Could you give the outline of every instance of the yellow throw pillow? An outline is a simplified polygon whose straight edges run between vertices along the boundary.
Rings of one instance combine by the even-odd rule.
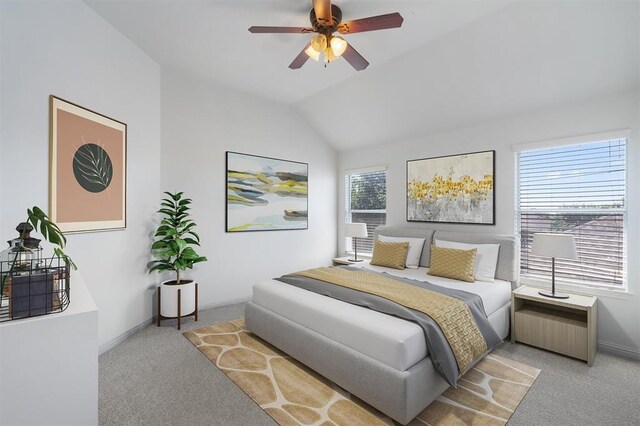
[[[409,242],[390,242],[376,241],[374,245],[373,257],[370,263],[372,265],[387,267],[397,269],[405,269],[407,256],[409,248]]]
[[[445,248],[431,245],[431,257],[430,266],[427,274],[430,275],[444,277],[469,282],[475,282],[474,269],[477,252],[476,248],[468,250]]]

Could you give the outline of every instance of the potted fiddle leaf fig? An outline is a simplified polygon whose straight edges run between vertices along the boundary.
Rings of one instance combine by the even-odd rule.
[[[191,218],[189,213],[192,200],[188,198],[183,198],[183,192],[165,192],[166,196],[161,203],[161,208],[158,212],[163,216],[154,236],[155,240],[152,246],[152,252],[156,260],[151,263],[150,273],[155,271],[175,273],[175,277],[161,283],[160,311],[162,316],[167,318],[178,317],[177,299],[179,288],[181,296],[180,301],[181,307],[180,316],[187,316],[196,311],[195,292],[195,281],[181,276],[181,272],[192,269],[195,264],[206,261],[206,257],[201,256],[195,251],[194,246],[200,246],[200,239],[194,229],[197,225]]]

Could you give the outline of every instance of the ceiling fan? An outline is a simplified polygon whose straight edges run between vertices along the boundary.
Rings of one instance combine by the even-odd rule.
[[[323,62],[328,63],[337,59],[341,56],[358,71],[365,69],[369,65],[368,61],[340,36],[334,36],[333,33],[337,31],[341,34],[347,34],[401,27],[404,19],[398,12],[355,20],[342,22],[342,11],[338,6],[331,4],[331,0],[313,0],[313,7],[310,12],[311,27],[252,26],[248,29],[252,33],[297,33],[302,34],[317,33],[288,67],[292,69],[300,69],[310,57],[318,62],[321,55],[324,55]]]

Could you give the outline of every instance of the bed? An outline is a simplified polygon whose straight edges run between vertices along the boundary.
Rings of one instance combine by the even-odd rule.
[[[245,310],[245,322],[248,329],[400,423],[406,424],[448,388],[449,384],[437,373],[430,358],[422,328],[415,323],[318,294],[274,280],[266,280],[255,285],[252,301],[247,303]],[[462,233],[421,228],[379,227],[376,231],[376,239],[380,235],[399,237],[417,237],[425,239],[418,269],[395,270],[373,266],[364,261],[359,267],[400,277],[428,281],[435,285],[472,291],[480,296],[490,324],[502,340],[509,334],[510,291],[517,286],[519,242],[515,236],[479,233]],[[430,261],[430,245],[435,239],[468,243],[500,245],[494,282],[465,283],[455,280],[425,275]]]

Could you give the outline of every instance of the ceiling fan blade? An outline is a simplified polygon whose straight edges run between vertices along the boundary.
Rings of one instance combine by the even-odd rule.
[[[314,28],[298,27],[289,27],[267,26],[253,26],[248,29],[250,33],[295,33],[304,34],[314,32]]]
[[[349,44],[348,44],[346,49],[342,55],[343,58],[352,65],[352,67],[358,71],[363,70],[367,68],[369,64],[367,60],[363,57]]]
[[[313,0],[313,6],[317,20],[322,24],[331,26],[333,24],[332,19],[331,4],[331,0]]]
[[[309,57],[305,52],[305,50],[312,44],[309,42],[296,57],[293,61],[289,66],[290,69],[298,69],[302,67],[306,62],[309,58]]]
[[[378,30],[401,27],[404,18],[397,12],[388,14],[365,18],[344,22],[338,25],[338,31],[343,34],[346,34]]]

